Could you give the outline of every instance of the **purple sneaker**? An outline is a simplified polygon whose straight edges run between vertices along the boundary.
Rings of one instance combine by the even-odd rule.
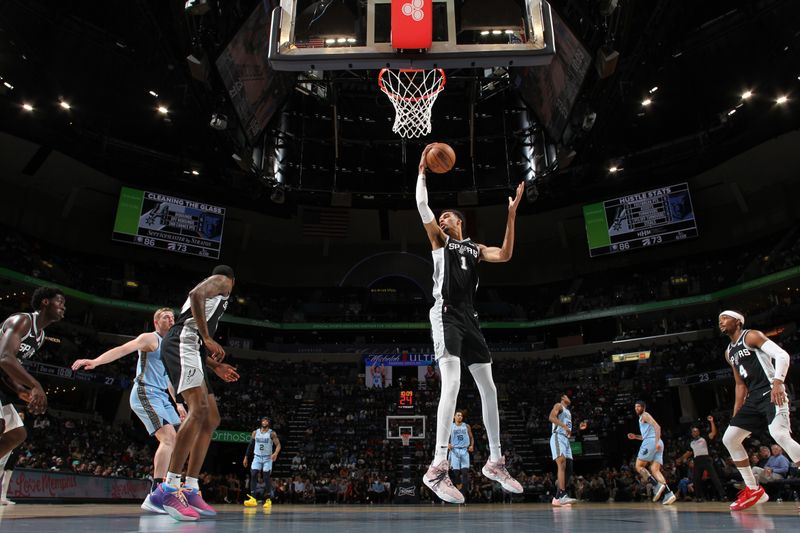
[[[174,519],[180,521],[195,521],[199,518],[199,514],[187,503],[186,491],[182,488],[174,488],[162,483],[157,492],[161,499],[163,509]]]
[[[200,516],[207,517],[212,517],[217,515],[216,510],[207,503],[206,503],[202,497],[202,493],[197,489],[184,489],[186,492],[186,497],[188,505],[197,512]]]
[[[141,508],[146,511],[161,514],[167,514],[166,509],[164,511],[162,494],[159,490],[160,486],[147,495],[147,496],[141,505]]]

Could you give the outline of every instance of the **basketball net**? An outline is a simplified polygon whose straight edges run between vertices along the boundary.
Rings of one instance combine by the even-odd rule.
[[[424,70],[420,69],[402,69],[395,71],[385,68],[380,71],[378,78],[379,88],[388,96],[396,111],[395,121],[392,130],[403,138],[410,138],[421,137],[429,134],[431,130],[431,118],[432,108],[439,94],[445,86],[446,77],[443,69]]]
[[[411,435],[410,433],[401,433],[400,436],[402,442],[402,446],[406,447],[410,445]]]

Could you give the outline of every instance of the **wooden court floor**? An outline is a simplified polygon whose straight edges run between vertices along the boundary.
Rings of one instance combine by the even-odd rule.
[[[554,508],[545,504],[523,504],[448,506],[429,504],[413,506],[396,506],[274,505],[270,513],[260,509],[230,505],[218,506],[219,515],[213,519],[179,523],[167,516],[143,513],[137,505],[45,505],[21,504],[0,508],[0,533],[96,532],[111,533],[142,532],[171,532],[182,533],[270,531],[292,533],[320,532],[325,533],[355,532],[384,533],[430,531],[438,533],[460,532],[513,533],[532,531],[572,533],[625,532],[640,533],[674,531],[682,533],[699,532],[705,533],[739,531],[800,531],[800,512],[795,502],[775,503],[770,502],[744,512],[732,513],[724,503],[676,504],[668,508],[657,504],[577,504],[570,508]]]

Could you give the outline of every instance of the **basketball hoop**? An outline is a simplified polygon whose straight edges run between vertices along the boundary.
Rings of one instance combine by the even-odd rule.
[[[385,68],[379,72],[378,81],[380,90],[388,96],[396,111],[395,121],[392,130],[403,138],[411,138],[425,136],[431,132],[431,116],[432,108],[439,93],[444,89],[446,78],[444,70],[439,68],[427,70],[419,69],[402,69],[395,71]]]
[[[401,433],[400,436],[402,442],[402,446],[406,447],[410,445],[411,435],[411,433]]]

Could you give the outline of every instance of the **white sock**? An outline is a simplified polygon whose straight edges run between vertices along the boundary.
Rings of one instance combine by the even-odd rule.
[[[756,479],[750,466],[746,466],[744,467],[737,467],[739,471],[742,476],[744,482],[748,488],[753,489],[757,489],[759,485]]]
[[[199,487],[198,478],[191,477],[187,476],[185,479],[184,487],[191,490],[199,490]]]
[[[5,501],[7,498],[7,494],[11,479],[13,474],[13,470],[6,470],[3,475],[2,482],[2,488],[0,492],[0,501]]]
[[[434,467],[447,459],[448,447],[460,384],[460,357],[447,355],[438,359],[441,377],[441,391],[437,414],[437,425],[435,454],[433,463]]]
[[[167,485],[173,488],[180,488],[181,474],[179,473],[168,472],[165,481]]]
[[[501,459],[499,412],[496,387],[493,380],[491,367],[491,363],[470,364],[469,369],[474,378],[481,397],[482,411],[483,420],[489,442],[490,457],[490,461],[496,462]]]

